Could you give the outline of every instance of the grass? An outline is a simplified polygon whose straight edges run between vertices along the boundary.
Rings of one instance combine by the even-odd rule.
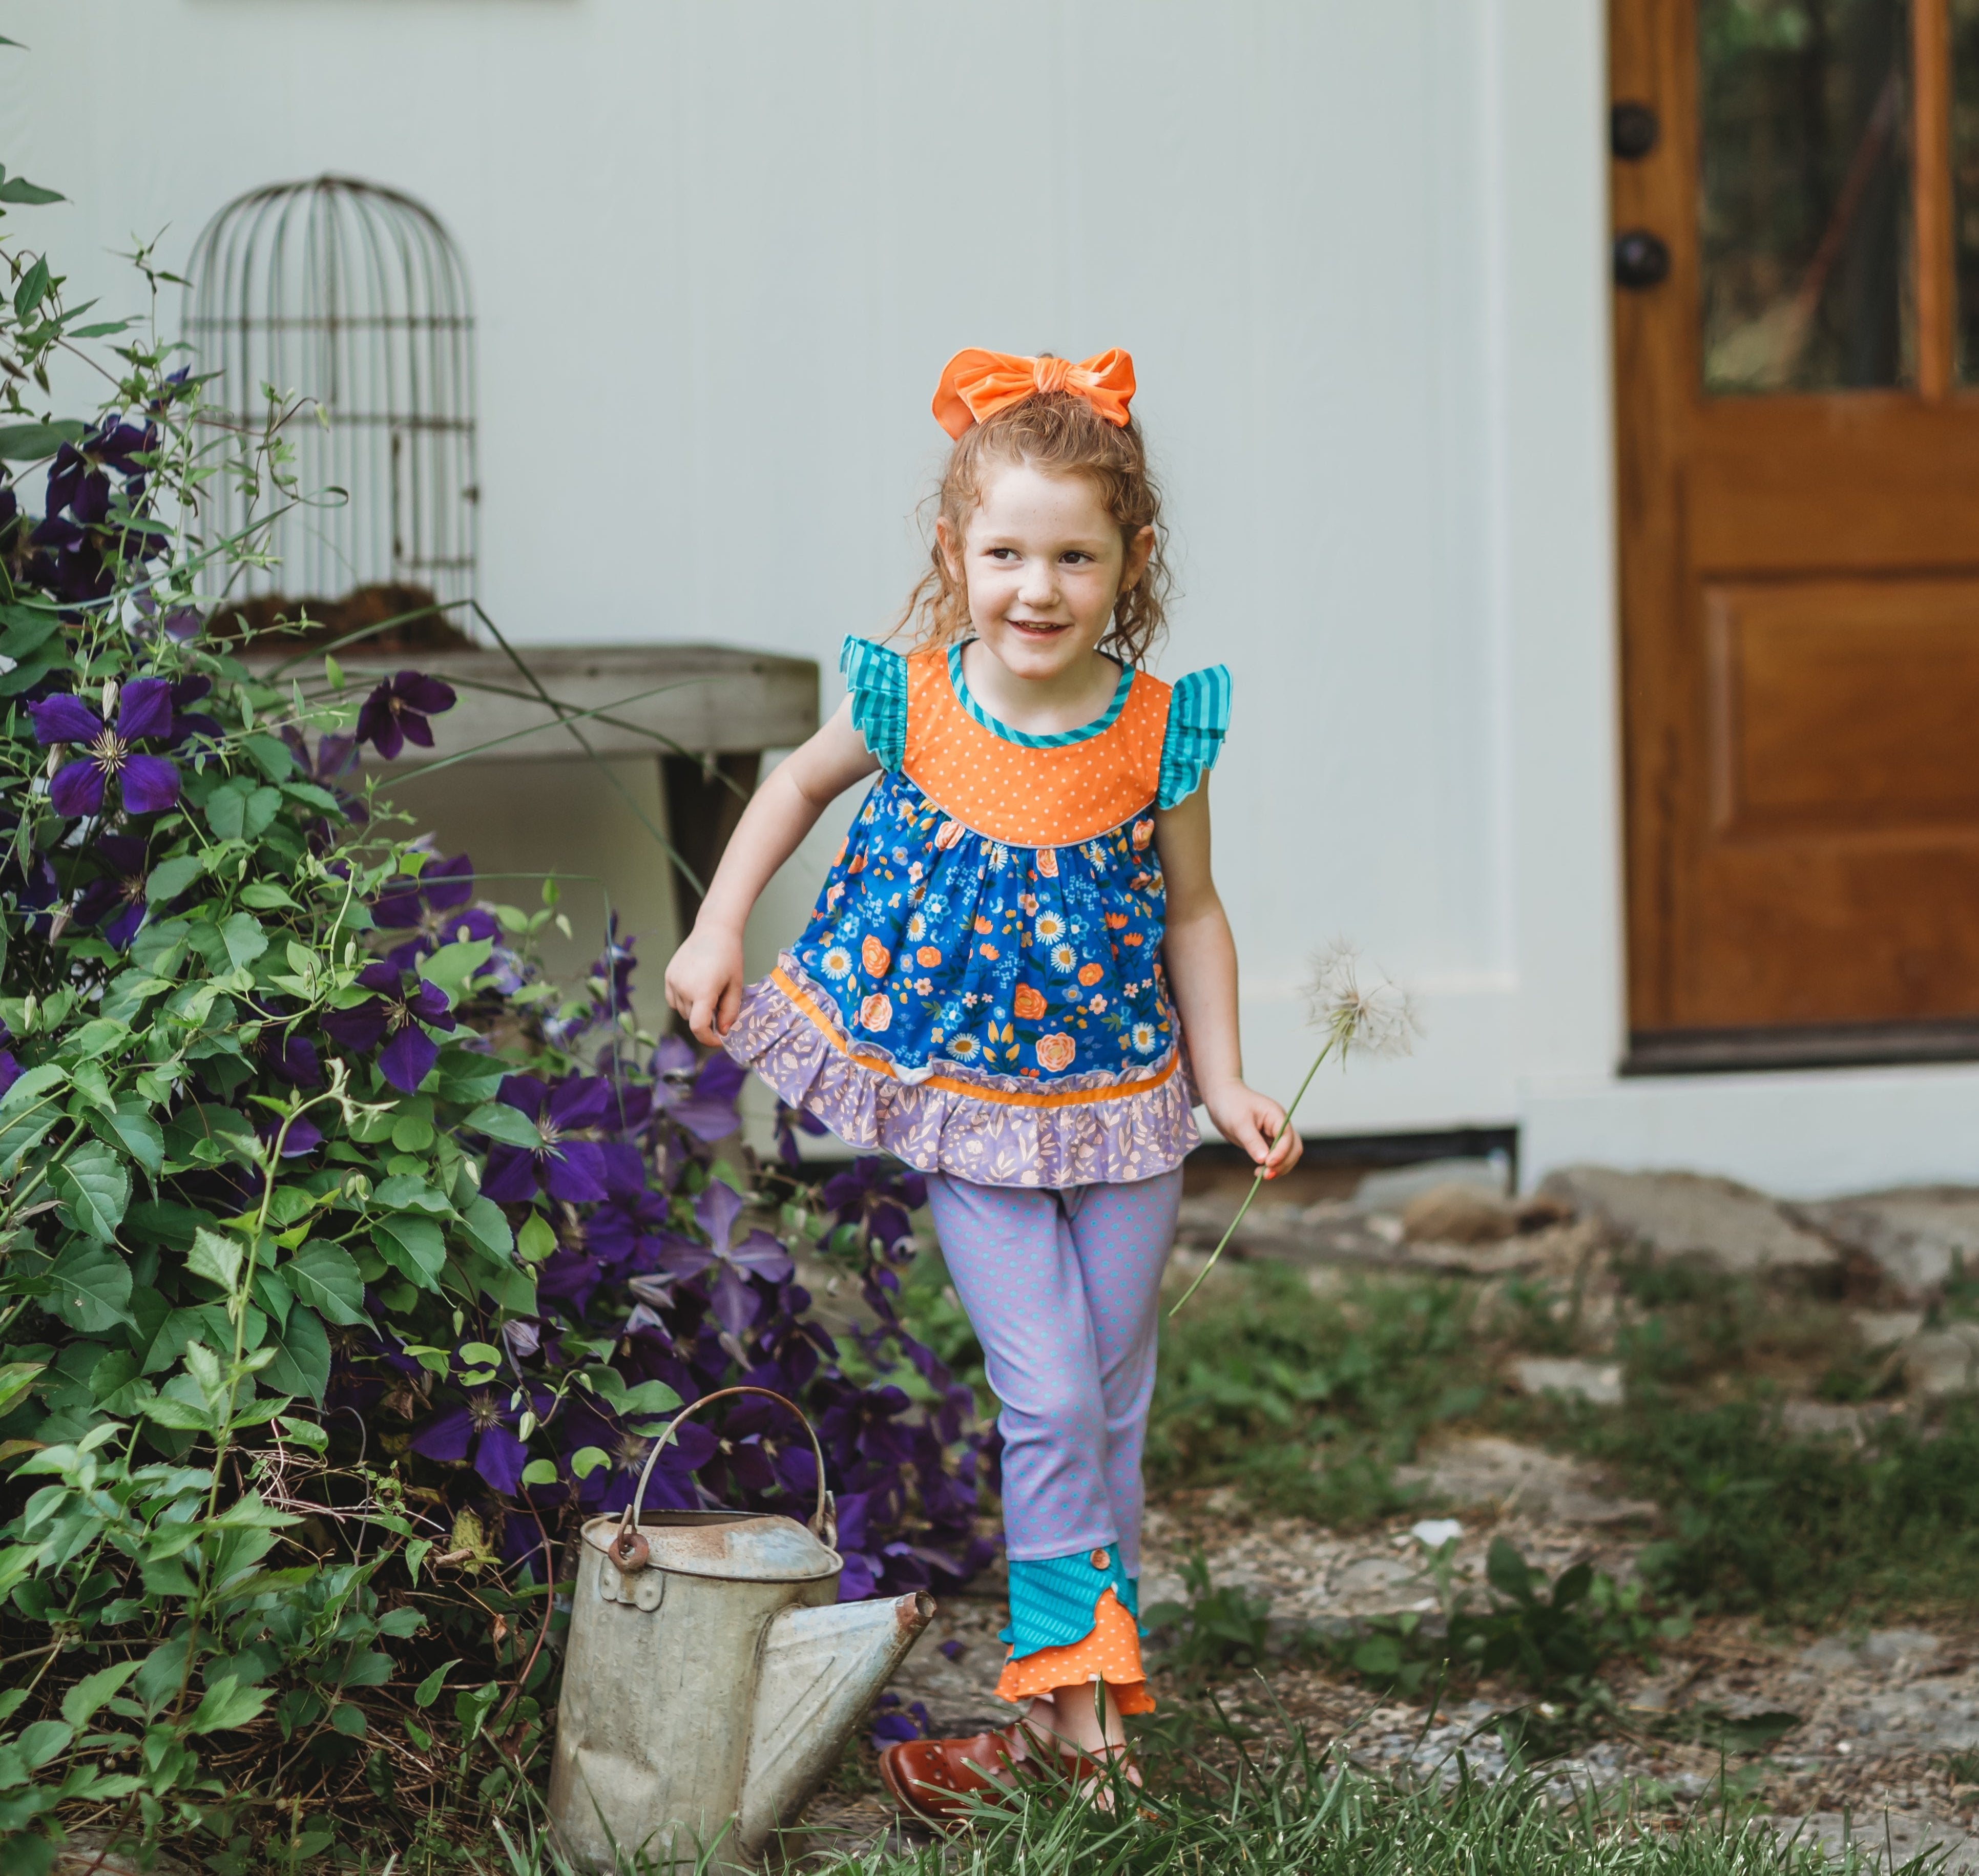
[[[1152,1493],[1227,1484],[1253,1507],[1351,1526],[1410,1507],[1418,1495],[1394,1475],[1430,1429],[1475,1415],[1487,1401],[1490,1376],[1473,1333],[1476,1296],[1457,1284],[1364,1280],[1337,1294],[1316,1293],[1300,1271],[1263,1264],[1241,1268],[1198,1297],[1177,1321],[1166,1324],[1149,1437],[1147,1472]]]
[[[1067,1801],[1063,1791],[1035,1790],[1006,1810],[982,1811],[971,1829],[930,1845],[886,1844],[837,1856],[810,1848],[789,1866],[822,1876],[1422,1876],[1423,1872],[1461,1872],[1463,1876],[1854,1876],[1873,1865],[1858,1850],[1835,1856],[1725,1813],[1699,1815],[1680,1828],[1580,1791],[1566,1800],[1533,1773],[1485,1784],[1473,1778],[1461,1755],[1414,1788],[1366,1778],[1311,1749],[1295,1735],[1291,1748],[1269,1762],[1248,1754],[1224,1771],[1199,1760],[1166,1765],[1145,1791],[1117,1788],[1112,1810]],[[571,1876],[567,1866],[539,1841],[509,1838],[488,1870],[503,1876]],[[1899,1866],[1909,1876],[1925,1876],[1938,1858]],[[646,1876],[636,1859],[625,1860],[623,1876]]]
[[[1789,1288],[1770,1290],[1697,1266],[1623,1258],[1610,1273],[1599,1311],[1582,1286],[1519,1278],[1492,1288],[1427,1279],[1367,1278],[1316,1289],[1301,1271],[1268,1265],[1240,1266],[1167,1329],[1149,1441],[1149,1482],[1157,1496],[1227,1486],[1245,1511],[1307,1516],[1344,1529],[1430,1506],[1397,1472],[1433,1431],[1499,1432],[1599,1460],[1627,1490],[1663,1507],[1666,1527],[1643,1556],[1643,1571],[1662,1594],[1709,1610],[1757,1612],[1778,1622],[1806,1625],[1967,1605],[1979,1572],[1979,1402],[1888,1416],[1850,1438],[1792,1434],[1781,1417],[1788,1394],[1861,1401],[1891,1384],[1885,1364],[1864,1351],[1840,1300]],[[1612,1410],[1515,1395],[1498,1377],[1517,1354],[1579,1354],[1622,1364],[1628,1404]]]

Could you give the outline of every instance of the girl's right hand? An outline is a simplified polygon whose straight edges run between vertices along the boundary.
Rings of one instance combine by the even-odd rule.
[[[665,985],[667,1001],[674,1012],[686,1020],[694,1036],[705,1046],[719,1047],[738,1014],[744,982],[743,948],[740,936],[727,932],[705,930],[698,926],[675,953],[665,972]]]

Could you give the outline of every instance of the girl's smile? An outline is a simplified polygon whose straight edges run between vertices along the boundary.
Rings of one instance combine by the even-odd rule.
[[[990,477],[959,542],[944,518],[936,529],[953,577],[966,588],[975,642],[964,651],[965,675],[972,690],[999,718],[1027,733],[1043,734],[1079,728],[1106,711],[1119,681],[1119,667],[1096,650],[1112,622],[1116,601],[1142,577],[1153,541],[1152,529],[1125,539],[1091,479],[1079,475],[1049,475],[1024,462],[1002,466]]]

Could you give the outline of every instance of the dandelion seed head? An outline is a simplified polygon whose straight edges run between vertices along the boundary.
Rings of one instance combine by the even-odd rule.
[[[1337,939],[1315,957],[1308,989],[1310,1016],[1314,1026],[1335,1037],[1343,1056],[1356,1051],[1380,1059],[1407,1056],[1423,1029],[1414,996],[1382,971],[1363,966],[1357,946]]]

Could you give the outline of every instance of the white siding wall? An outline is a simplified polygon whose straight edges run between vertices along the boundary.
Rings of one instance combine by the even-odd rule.
[[[334,169],[396,184],[436,208],[464,250],[480,313],[485,600],[519,639],[711,638],[806,653],[830,668],[842,634],[884,628],[921,558],[911,518],[943,443],[926,408],[940,363],[956,346],[1134,352],[1142,416],[1168,483],[1183,595],[1163,672],[1225,660],[1237,682],[1234,735],[1215,782],[1218,867],[1245,963],[1245,1039],[1254,1080],[1284,1089],[1304,1065],[1298,986],[1310,952],[1344,933],[1424,993],[1431,1032],[1413,1062],[1321,1080],[1303,1118],[1308,1129],[1351,1132],[1525,1119],[1540,1162],[1571,1150],[1629,1161],[1683,1156],[1821,1185],[1759,1080],[1662,1085],[1648,1109],[1612,1081],[1621,1029],[1600,0],[9,0],[0,28],[33,48],[0,62],[5,162],[75,199],[38,220],[88,291],[131,299],[109,251],[160,229],[171,264],[220,204],[253,184]],[[778,883],[751,935],[760,957],[803,916],[835,824]],[[1951,1168],[1956,1145],[1911,1128],[1869,1166]],[[1822,1113],[1867,1112],[1845,1076],[1818,1082]]]

